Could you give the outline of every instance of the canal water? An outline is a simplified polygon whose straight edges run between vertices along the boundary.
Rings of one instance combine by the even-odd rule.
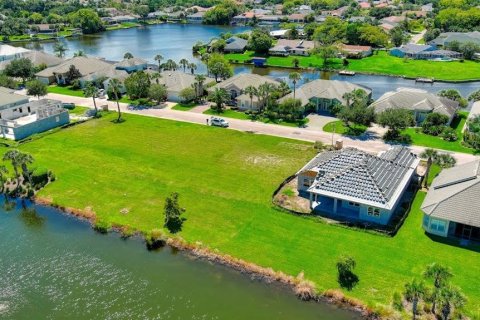
[[[207,42],[212,38],[227,32],[236,33],[248,30],[248,27],[229,27],[188,24],[161,24],[137,28],[115,30],[92,35],[86,35],[73,38],[62,39],[68,49],[66,56],[72,56],[77,50],[82,50],[88,55],[102,57],[111,60],[121,60],[126,52],[130,52],[135,56],[143,58],[155,64],[153,59],[155,55],[160,53],[165,59],[172,59],[177,62],[183,57],[198,64],[197,72],[205,73],[206,69],[199,59],[192,55],[192,46],[198,41]],[[370,75],[341,76],[336,73],[312,71],[303,71],[300,85],[306,81],[322,78],[349,81],[366,86],[373,90],[373,99],[379,98],[383,93],[402,87],[420,88],[435,93],[443,89],[457,89],[466,97],[472,92],[480,88],[480,82],[460,83],[450,83],[436,82],[432,84],[417,83],[413,80],[394,77]],[[283,79],[288,81],[288,73],[294,70],[275,68],[254,68],[250,66],[238,65],[233,68],[235,73],[251,72]],[[28,43],[18,44],[32,49],[43,50],[52,54],[54,42]]]
[[[26,204],[24,209],[19,201],[9,212],[5,210],[4,202],[0,200],[0,319],[317,319],[334,320],[361,319],[357,314],[322,303],[308,303],[297,300],[289,289],[273,284],[267,285],[227,268],[191,258],[182,253],[175,253],[169,247],[155,252],[148,252],[139,239],[122,240],[117,234],[102,235],[92,230],[88,224],[62,214],[54,208]]]

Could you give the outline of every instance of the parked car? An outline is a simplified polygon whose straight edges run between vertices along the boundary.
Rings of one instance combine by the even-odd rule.
[[[210,122],[212,126],[217,126],[227,128],[225,127],[229,127],[229,123],[225,120],[221,118],[215,117],[211,117]]]
[[[75,104],[73,103],[62,103],[63,108],[70,110],[76,109],[75,108]]]

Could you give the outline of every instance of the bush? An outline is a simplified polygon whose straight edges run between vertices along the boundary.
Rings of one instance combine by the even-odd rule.
[[[163,233],[162,230],[158,229],[153,229],[145,236],[146,246],[148,250],[155,250],[166,245],[166,238]]]
[[[412,139],[410,135],[406,134],[396,134],[398,133],[390,130],[389,130],[384,134],[383,139],[386,141],[390,141],[405,144],[410,144],[412,143]]]
[[[402,295],[398,292],[394,292],[393,296],[392,305],[394,309],[398,311],[402,311],[403,310],[403,306]]]
[[[447,127],[443,130],[442,137],[445,141],[454,141],[458,140],[458,137],[456,132],[453,128]]]
[[[422,129],[424,133],[431,135],[436,136],[440,135],[447,127],[448,120],[449,120],[448,116],[434,112],[427,115],[422,125]]]
[[[73,81],[71,85],[71,89],[76,90],[80,90],[81,88],[81,84],[79,80],[77,79]]]
[[[110,230],[111,226],[110,224],[105,221],[101,220],[97,221],[96,221],[94,226],[93,227],[94,230],[100,233],[105,234]]]

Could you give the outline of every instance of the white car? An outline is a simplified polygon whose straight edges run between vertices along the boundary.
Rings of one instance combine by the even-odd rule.
[[[221,118],[215,117],[211,117],[210,122],[212,126],[217,126],[227,128],[225,127],[229,127],[229,123],[225,120]]]

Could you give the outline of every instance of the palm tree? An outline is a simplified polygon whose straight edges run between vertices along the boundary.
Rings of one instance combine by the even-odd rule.
[[[85,52],[82,50],[80,50],[74,53],[74,57],[82,57],[80,56],[84,57],[86,56]]]
[[[153,72],[150,76],[150,79],[153,80],[155,80],[156,83],[159,84],[159,80],[162,76],[161,73],[157,72],[154,73]]]
[[[192,75],[194,74],[196,69],[197,69],[197,65],[194,63],[190,63],[188,66],[188,67],[190,70]]]
[[[14,169],[15,177],[17,181],[16,189],[18,189],[20,183],[19,178],[20,180],[19,167],[21,166],[20,159],[20,151],[16,150],[17,149],[13,149],[6,152],[3,157],[3,161],[10,161],[13,168]]]
[[[250,109],[253,110],[253,97],[257,95],[258,94],[257,90],[254,86],[250,85],[244,89],[244,91],[247,95],[248,93],[248,95],[250,99]]]
[[[405,285],[405,290],[404,295],[406,300],[412,302],[412,312],[413,320],[416,320],[417,308],[419,300],[423,298],[425,294],[426,290],[424,283],[422,281],[418,281],[414,278],[412,281],[406,284]]]
[[[177,67],[177,64],[171,59],[169,59],[165,62],[164,67],[164,68],[168,70],[172,70],[175,71]]]
[[[300,61],[298,58],[293,58],[292,61],[292,65],[296,68],[298,68]]]
[[[430,174],[431,167],[433,163],[438,157],[438,151],[435,150],[430,148],[426,148],[420,155],[421,158],[427,159],[427,165],[424,177],[424,187],[428,189],[429,172]]]
[[[33,163],[34,161],[34,157],[29,154],[20,152],[18,156],[18,162],[21,168],[23,177],[28,180],[28,181],[31,186],[32,183],[31,172],[32,171],[28,170],[28,165]]]
[[[56,42],[54,46],[54,51],[58,57],[62,58],[65,54],[65,53],[68,49],[67,48],[64,44],[65,43],[60,42]]]
[[[301,77],[300,73],[296,72],[293,72],[289,74],[289,79],[292,81],[293,85],[293,97],[295,100],[296,96],[296,86],[297,82],[301,79]]]
[[[91,82],[85,87],[84,92],[85,97],[92,97],[95,110],[95,117],[98,113],[98,111],[95,99],[98,93],[98,90]]]
[[[183,68],[184,72],[186,71],[186,67],[189,65],[189,61],[186,59],[184,58],[179,61],[179,66],[180,64]]]
[[[156,56],[155,54],[154,60],[157,61],[158,65],[158,70],[160,73],[161,69],[161,62],[164,58],[161,54],[157,54]]]
[[[118,113],[117,122],[120,122],[121,120],[121,112],[119,102],[119,93],[121,89],[122,84],[121,83],[118,79],[114,78],[112,79],[110,79],[109,84],[115,96],[115,99],[117,106]]]
[[[203,95],[203,86],[204,82],[206,79],[207,78],[203,75],[198,74],[198,75],[195,76],[195,81],[194,86],[196,94],[196,97],[197,99]]]
[[[7,182],[7,176],[5,175],[9,172],[8,171],[5,165],[0,165],[0,192],[6,193],[4,191],[6,180]]]
[[[221,88],[215,88],[215,89],[211,94],[210,99],[213,100],[216,104],[216,106],[214,110],[219,113],[223,111],[223,104],[230,99],[230,95],[229,94],[225,89]]]
[[[424,271],[423,276],[428,279],[433,279],[434,285],[434,290],[432,294],[432,313],[436,314],[435,313],[436,303],[437,297],[439,294],[440,290],[447,282],[453,275],[449,268],[437,263],[432,264],[427,266],[426,270]],[[423,152],[430,154],[430,158],[435,158],[438,154],[435,150],[427,149]],[[421,157],[424,157],[424,154],[422,153]],[[427,172],[429,169],[427,167]]]
[[[275,90],[276,86],[275,85],[271,83],[266,82],[262,84],[261,84],[258,89],[259,93],[262,98],[262,103],[260,107],[260,111],[262,111],[264,105],[264,103],[267,110],[269,105],[269,100],[271,93]]]
[[[462,292],[458,288],[451,286],[444,286],[439,293],[439,304],[441,305],[441,309],[442,315],[444,320],[448,320],[453,309],[457,309],[462,307],[466,303],[466,299]]]
[[[125,59],[129,59],[133,58],[133,54],[132,54],[129,52],[128,52],[124,54],[123,58]]]

